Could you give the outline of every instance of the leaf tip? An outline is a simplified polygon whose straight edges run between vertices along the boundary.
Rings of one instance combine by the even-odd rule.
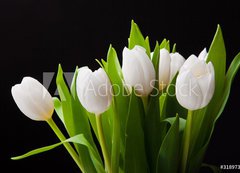
[[[131,23],[133,25],[135,23],[133,19],[132,18]]]
[[[97,59],[94,60],[102,67],[100,68],[103,68],[104,70],[103,64]]]
[[[62,74],[63,72],[61,64],[59,62],[58,69],[58,74]]]
[[[15,157],[11,157],[10,159],[12,160],[16,160]]]

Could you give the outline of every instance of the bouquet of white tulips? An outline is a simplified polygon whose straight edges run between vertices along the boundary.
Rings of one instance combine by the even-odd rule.
[[[87,67],[76,68],[70,89],[64,80],[62,68],[59,64],[56,82],[60,98],[52,97],[44,86],[36,80],[30,77],[24,77],[21,83],[12,87],[12,96],[22,113],[34,120],[47,122],[60,140],[59,143],[33,150],[25,154],[11,158],[16,160],[50,150],[61,145],[65,147],[81,171],[85,173],[197,173],[203,165],[203,159],[213,132],[215,124],[226,104],[234,77],[240,65],[240,53],[235,58],[226,72],[226,55],[224,43],[220,26],[219,25],[208,52],[206,48],[197,56],[193,54],[186,59],[176,51],[176,44],[170,46],[169,40],[164,39],[161,43],[157,42],[155,48],[151,49],[149,43],[149,38],[142,35],[136,23],[132,21],[128,47],[123,48],[121,67],[116,51],[110,45],[106,60],[97,60],[101,68],[93,72]],[[54,109],[60,121],[66,129],[68,136],[64,136],[52,117]],[[214,171],[218,171],[218,167],[208,166]]]

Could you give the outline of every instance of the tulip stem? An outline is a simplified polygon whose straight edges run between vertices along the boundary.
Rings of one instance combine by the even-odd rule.
[[[192,117],[193,111],[189,110],[188,111],[187,120],[185,130],[184,132],[183,145],[182,162],[182,169],[181,173],[185,173],[186,172],[187,162],[188,162],[190,142],[192,122]]]
[[[111,163],[111,168],[113,173],[119,173],[119,162],[120,148],[121,140],[120,135],[120,131],[119,116],[116,110],[116,106],[114,104],[113,107],[114,111],[113,126],[112,142]]]
[[[109,154],[107,148],[105,139],[103,131],[101,119],[101,115],[96,115],[96,121],[97,129],[98,133],[99,141],[101,148],[105,164],[106,168],[108,173],[112,173],[111,168],[111,164]]]
[[[143,103],[145,114],[147,113],[148,103],[148,96],[142,96],[141,98]]]
[[[77,154],[73,148],[69,143],[64,142],[63,144],[66,149],[69,153],[77,165],[80,169],[82,171],[84,171],[83,167],[78,155]],[[50,119],[46,121],[54,132],[61,142],[66,140],[66,138],[65,137],[57,126],[53,119],[51,117]]]

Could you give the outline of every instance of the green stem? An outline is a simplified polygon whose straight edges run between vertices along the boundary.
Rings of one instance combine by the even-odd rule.
[[[109,154],[107,148],[105,139],[103,131],[101,119],[101,115],[96,115],[96,121],[97,129],[98,133],[99,141],[101,148],[105,164],[105,165],[107,169],[108,173],[112,173],[111,168],[111,164]]]
[[[148,96],[142,96],[141,98],[143,103],[145,114],[147,113],[148,103]]]
[[[113,107],[114,111],[113,126],[113,130],[112,143],[112,147],[111,164],[112,172],[114,173],[118,173],[119,171],[119,163],[120,147],[120,142],[121,144],[120,135],[120,130],[119,119],[116,109],[115,104]]]
[[[78,155],[77,154],[73,148],[69,143],[63,143],[64,146],[71,156],[77,165],[80,169],[80,170],[84,172],[84,170],[81,162]],[[52,118],[48,120],[47,121],[47,122],[56,135],[59,139],[61,141],[65,141],[66,139],[65,137],[55,123]]]
[[[192,123],[192,117],[193,111],[189,110],[188,111],[187,119],[184,137],[183,145],[182,162],[181,173],[185,173],[186,171],[186,170],[189,154],[190,140]]]

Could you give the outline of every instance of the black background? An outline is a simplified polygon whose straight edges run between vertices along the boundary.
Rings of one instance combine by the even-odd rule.
[[[42,82],[43,72],[56,72],[58,63],[62,64],[64,71],[73,72],[76,65],[81,66],[87,65],[95,70],[98,66],[94,59],[105,58],[110,43],[115,47],[120,57],[123,47],[127,45],[127,39],[129,34],[131,18],[140,26],[143,34],[149,36],[153,48],[156,40],[167,38],[177,43],[177,50],[186,58],[192,53],[197,54],[205,47],[209,48],[218,23],[222,26],[227,52],[227,66],[240,50],[240,12],[236,1],[229,1],[220,2],[216,0],[211,2],[183,0],[175,1],[146,1],[142,2],[136,1],[112,1],[62,0],[0,0],[0,34],[1,81],[0,145],[0,172],[11,172],[22,171],[26,173],[39,172],[54,172],[58,170],[62,172],[78,172],[77,168],[63,147],[33,157],[18,161],[11,161],[9,157],[24,153],[29,150],[54,143],[58,141],[46,123],[33,121],[27,118],[19,111],[12,98],[10,91],[12,85],[19,83],[24,76],[32,76]],[[240,97],[239,85],[240,73],[235,78],[227,105],[217,124],[204,161],[215,165],[226,164],[240,164],[239,134],[240,128],[240,113],[239,109]],[[54,79],[50,86],[51,94],[55,89]]]

